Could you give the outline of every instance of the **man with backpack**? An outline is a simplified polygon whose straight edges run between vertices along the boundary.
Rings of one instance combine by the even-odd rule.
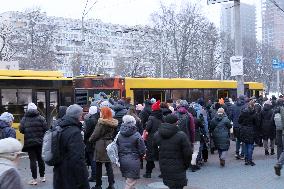
[[[277,107],[275,109],[274,120],[276,128],[277,154],[278,163],[274,166],[275,172],[276,175],[280,176],[281,174],[281,170],[282,166],[284,163],[284,147],[283,149],[284,143],[284,131],[283,133],[284,125],[284,100],[282,99],[278,99],[277,103]]]
[[[59,145],[61,159],[54,167],[54,172],[53,185],[54,189],[89,189],[88,174],[87,168],[85,162],[85,147],[81,133],[82,129],[82,125],[80,121],[82,118],[83,110],[81,106],[75,104],[68,107],[66,111],[66,115],[62,119],[59,125],[62,129],[60,136]]]

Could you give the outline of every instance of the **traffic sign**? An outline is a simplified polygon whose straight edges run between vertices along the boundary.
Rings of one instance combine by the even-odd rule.
[[[212,4],[221,3],[233,1],[235,0],[207,0],[207,4],[209,5]]]

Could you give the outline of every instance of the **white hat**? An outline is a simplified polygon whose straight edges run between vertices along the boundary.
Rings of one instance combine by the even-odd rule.
[[[123,116],[122,120],[123,118],[123,123],[131,123],[135,125],[136,123],[136,121],[134,117],[130,115],[127,115]]]
[[[5,112],[1,114],[0,119],[1,120],[7,123],[10,123],[14,121],[14,118],[12,114],[7,112]]]
[[[33,103],[32,102],[28,104],[28,110],[37,110],[37,106]]]
[[[96,106],[91,106],[89,109],[89,114],[93,115],[97,113],[98,111],[96,110],[98,110]]]
[[[12,160],[16,159],[17,155],[24,154],[26,153],[21,152],[23,146],[22,145],[17,139],[13,138],[5,138],[0,140],[0,157],[6,158]]]

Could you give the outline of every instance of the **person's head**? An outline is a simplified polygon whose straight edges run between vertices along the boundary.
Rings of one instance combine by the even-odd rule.
[[[166,100],[166,102],[168,105],[172,105],[173,103],[173,99],[170,98]]]
[[[169,107],[167,103],[165,102],[161,102],[160,107],[161,108],[167,108],[168,110]]]
[[[7,123],[11,126],[12,126],[14,119],[14,118],[12,114],[7,112],[5,112],[1,114],[0,119],[1,120]]]
[[[219,108],[217,112],[218,115],[224,115],[225,112],[223,108]]]
[[[94,115],[94,114],[98,113],[98,108],[95,106],[91,106],[89,109],[89,113],[90,115]]]
[[[145,107],[141,104],[137,104],[136,107],[137,112],[138,111],[142,111],[144,108]]]
[[[252,110],[254,110],[255,104],[255,100],[251,100],[248,104],[248,108]]]
[[[103,107],[102,109],[101,107],[100,116],[101,118],[106,119],[110,119],[108,120],[112,119],[112,114],[111,109],[107,107]]]
[[[136,115],[137,115],[136,108],[135,106],[131,105],[128,110],[128,114],[131,115],[135,114]]]
[[[153,98],[150,100],[151,104],[153,104],[157,102],[155,98]]]
[[[33,103],[32,102],[28,104],[27,110],[37,110],[37,106]]]
[[[68,116],[76,119],[80,121],[82,119],[83,109],[82,107],[76,104],[72,104],[74,105],[70,105],[67,109],[66,112],[66,116]]]
[[[66,111],[68,107],[66,106],[60,106],[59,109],[57,117],[58,119],[64,117],[62,116],[66,115]]]
[[[284,99],[280,98],[277,100],[277,105],[280,106],[284,106]]]
[[[123,115],[122,121],[123,119],[123,123],[130,125],[136,125],[136,120],[133,116],[129,115],[125,115],[124,117]]]
[[[18,162],[19,158],[22,154],[22,145],[17,139],[11,138],[0,139],[0,158],[9,159],[7,160],[13,161],[16,165]]]
[[[156,111],[160,110],[160,100],[157,101],[157,102],[152,105],[152,111]]]
[[[185,100],[180,100],[179,105],[181,107],[183,107],[188,108],[189,106],[188,102]]]
[[[178,117],[174,114],[170,114],[164,117],[164,119],[165,123],[174,124],[176,124],[178,121]]]

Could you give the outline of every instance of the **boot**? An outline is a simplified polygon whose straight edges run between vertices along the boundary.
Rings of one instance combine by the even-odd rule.
[[[192,172],[197,172],[195,171],[200,170],[200,167],[197,165],[192,165]]]
[[[236,152],[235,157],[238,161],[240,158],[239,152]]]
[[[269,151],[267,150],[265,150],[265,155],[269,155]]]
[[[88,179],[89,182],[95,182],[95,176],[90,176]]]
[[[96,186],[91,188],[92,189],[102,189],[102,187],[97,185]]]
[[[142,176],[145,178],[151,178],[151,173],[146,173]]]
[[[105,189],[114,189],[116,188],[112,185],[110,185]]]
[[[215,149],[213,148],[210,149],[211,154],[214,154]]]
[[[271,149],[271,151],[270,155],[274,155],[275,153],[274,154],[274,149]]]
[[[225,160],[220,159],[220,166],[223,167],[225,166]]]
[[[281,166],[278,164],[274,166],[275,173],[277,176],[281,176]]]
[[[256,165],[253,161],[249,161],[249,165],[254,166]]]
[[[245,158],[245,165],[249,165],[249,162],[247,158]]]

